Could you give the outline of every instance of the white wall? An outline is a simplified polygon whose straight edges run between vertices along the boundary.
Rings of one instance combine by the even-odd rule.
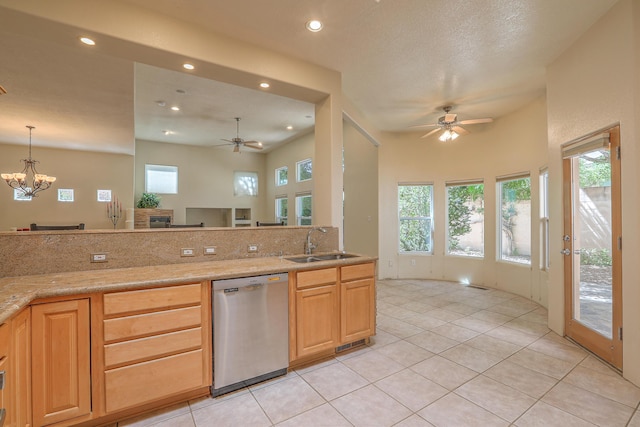
[[[380,249],[379,278],[430,278],[463,281],[513,292],[547,305],[546,292],[539,270],[539,241],[538,224],[539,196],[538,173],[546,164],[546,104],[544,96],[524,108],[487,125],[469,126],[470,134],[449,143],[442,143],[435,136],[425,139],[419,138],[424,133],[384,134],[379,153],[379,245]],[[496,177],[529,171],[532,185],[532,267],[496,261]],[[446,182],[483,178],[485,187],[485,259],[473,259],[445,255]],[[434,251],[432,255],[399,255],[398,247],[397,184],[402,183],[434,183]]]
[[[562,246],[562,168],[560,152],[561,144],[619,122],[621,135],[623,261],[622,274],[622,309],[624,333],[623,376],[640,385],[640,323],[640,287],[638,281],[640,266],[637,261],[640,250],[640,191],[638,171],[640,164],[640,152],[638,148],[636,123],[640,121],[640,92],[638,72],[640,68],[640,3],[636,0],[620,0],[612,9],[583,35],[548,68],[549,165],[549,175],[551,192],[550,215],[552,268],[550,273],[549,300],[549,326],[562,335],[564,328],[564,303],[561,250]]]

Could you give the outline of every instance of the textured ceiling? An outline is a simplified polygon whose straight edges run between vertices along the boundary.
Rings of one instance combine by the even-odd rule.
[[[434,122],[441,114],[441,106],[451,104],[461,120],[482,117],[500,117],[525,105],[545,92],[545,68],[614,4],[614,0],[236,0],[127,0],[123,1],[229,36],[342,72],[343,93],[379,130],[406,131],[412,125]],[[0,96],[0,140],[15,143],[26,143],[26,124],[35,124],[34,144],[93,150],[132,153],[134,138],[172,142],[161,130],[172,130],[174,142],[209,145],[236,136],[235,116],[241,117],[240,137],[274,144],[313,127],[313,105],[146,66],[83,51],[81,47],[62,46],[31,36],[28,22],[0,7],[0,51],[2,55],[0,82],[10,93]],[[320,18],[326,26],[320,33],[309,33],[303,26],[309,18]],[[161,100],[185,105],[179,116],[156,104]],[[294,131],[282,130],[288,124],[294,125]]]

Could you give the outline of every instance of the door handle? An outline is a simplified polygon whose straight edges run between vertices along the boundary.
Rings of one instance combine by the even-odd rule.
[[[560,251],[560,253],[566,256],[569,256],[571,254],[571,250],[569,249],[564,249]]]

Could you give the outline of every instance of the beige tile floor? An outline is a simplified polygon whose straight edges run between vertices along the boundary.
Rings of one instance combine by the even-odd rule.
[[[552,332],[546,326],[547,310],[526,299],[497,290],[483,290],[454,283],[428,280],[383,280],[378,282],[378,333],[366,347],[307,368],[293,371],[285,376],[216,399],[205,398],[177,405],[136,418],[119,422],[118,426],[196,427],[213,426],[477,426],[617,426],[640,427],[640,389],[621,378],[619,374],[582,349]]]

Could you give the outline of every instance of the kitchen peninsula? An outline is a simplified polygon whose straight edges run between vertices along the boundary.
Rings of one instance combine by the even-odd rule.
[[[375,258],[363,256],[300,263],[286,259],[301,253],[309,227],[276,227],[264,229],[251,228],[233,231],[248,233],[237,237],[238,247],[224,240],[217,229],[142,232],[156,247],[179,253],[185,248],[194,249],[194,256],[172,258],[173,263],[112,268],[90,262],[92,250],[82,258],[95,269],[18,275],[0,279],[0,356],[8,377],[4,397],[8,420],[35,425],[100,425],[173,403],[208,394],[212,380],[211,341],[211,280],[285,272],[289,279],[289,365],[294,366],[330,356],[340,349],[361,343],[375,333]],[[110,233],[74,231],[70,234],[40,232],[9,236],[9,240],[24,239],[44,245],[51,242],[73,253],[72,247],[85,244],[141,237],[139,231]],[[337,229],[329,227],[328,236],[318,237],[319,253],[336,253]],[[206,257],[198,239],[216,244],[216,255]],[[108,261],[125,258],[117,250],[105,251]],[[285,234],[290,240],[279,240],[282,254],[270,245]],[[65,268],[63,256],[58,258],[60,270]],[[258,252],[248,252],[247,246],[258,246]],[[143,246],[127,246],[145,252]],[[4,242],[9,233],[3,233],[0,238]]]

